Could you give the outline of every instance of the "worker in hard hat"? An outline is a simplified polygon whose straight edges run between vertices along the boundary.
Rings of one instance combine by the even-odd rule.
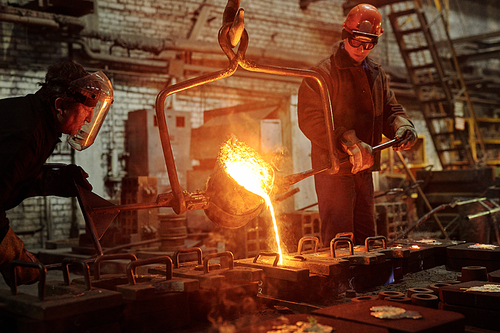
[[[326,246],[339,233],[353,232],[356,244],[362,244],[366,238],[375,235],[374,194],[372,172],[380,169],[380,153],[373,153],[372,147],[381,143],[383,133],[388,139],[397,138],[404,139],[393,149],[400,150],[410,149],[416,141],[417,133],[402,105],[398,103],[393,92],[390,88],[386,73],[383,68],[369,57],[369,53],[376,45],[383,32],[381,15],[375,6],[367,4],[360,4],[351,9],[343,23],[342,40],[335,44],[333,54],[319,63],[313,69],[321,74],[325,79],[331,100],[334,126],[335,160],[329,162],[328,143],[328,133],[321,101],[318,84],[312,79],[304,79],[299,89],[298,102],[298,113],[299,127],[311,142],[311,154],[313,169],[333,165],[333,174],[315,174],[315,185],[321,222],[322,241]],[[339,159],[349,156],[349,163],[340,164]]]
[[[77,189],[75,183],[90,190],[93,188],[87,180],[88,174],[80,167],[73,164],[50,169],[44,164],[60,140],[61,134],[67,134],[69,145],[78,150],[86,149],[93,143],[113,100],[113,89],[109,80],[103,72],[88,73],[80,64],[73,61],[65,61],[50,66],[40,89],[35,93],[20,97],[7,98],[0,101],[0,270],[7,284],[11,285],[13,278],[10,273],[10,263],[14,260],[37,262],[37,258],[25,249],[23,241],[13,232],[5,212],[18,205],[27,197],[42,195],[53,195],[66,197],[77,196]],[[17,267],[17,284],[29,284],[37,281],[39,274],[38,269]]]

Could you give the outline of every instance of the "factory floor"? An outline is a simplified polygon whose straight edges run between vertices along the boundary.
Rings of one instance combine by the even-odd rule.
[[[262,322],[284,316],[301,313],[308,313],[318,308],[350,302],[352,296],[377,296],[380,292],[387,291],[400,292],[406,295],[408,288],[426,288],[430,285],[437,282],[458,280],[459,272],[449,271],[444,265],[414,273],[405,274],[400,281],[383,286],[375,287],[367,291],[346,297],[346,294],[340,294],[337,299],[330,304],[317,305],[313,304],[300,304],[292,302],[271,301],[258,297],[252,312],[241,316],[232,320],[219,320],[214,319],[204,320],[193,320],[189,326],[182,328],[174,329],[178,333],[199,333],[236,332],[240,329],[261,323]],[[37,295],[38,291],[37,284],[26,286],[18,286],[18,293],[22,294]],[[51,270],[47,272],[47,281],[63,281],[63,277],[60,270]],[[465,333],[486,333],[491,331],[470,327],[466,327]],[[0,292],[10,289],[1,278],[0,281]],[[70,279],[78,278],[80,276],[70,273]],[[0,314],[4,311],[0,303]],[[165,332],[172,332],[170,329]],[[0,325],[2,323],[0,315]]]

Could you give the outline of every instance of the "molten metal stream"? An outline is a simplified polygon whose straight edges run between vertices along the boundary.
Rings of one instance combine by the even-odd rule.
[[[280,244],[280,240],[274,211],[271,200],[268,194],[273,184],[273,178],[270,166],[258,156],[257,152],[237,140],[234,136],[222,147],[220,156],[224,168],[228,175],[247,190],[263,198],[264,199],[272,217],[276,241],[280,258],[279,265],[283,265],[283,255]]]

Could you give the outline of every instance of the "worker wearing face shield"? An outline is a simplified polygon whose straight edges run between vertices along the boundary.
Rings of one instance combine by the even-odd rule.
[[[333,133],[327,132],[318,84],[313,79],[305,79],[300,86],[298,98],[298,113],[299,127],[311,142],[311,155],[313,169],[331,165],[333,172],[315,175],[315,185],[321,222],[321,234],[324,245],[328,246],[330,241],[339,233],[353,232],[356,244],[362,244],[366,238],[375,235],[374,196],[372,172],[380,169],[380,152],[373,154],[372,147],[381,143],[383,134],[390,139],[397,138],[403,140],[393,148],[397,150],[411,149],[416,140],[417,134],[410,119],[390,88],[386,73],[382,67],[368,56],[377,43],[383,32],[381,15],[373,5],[361,4],[356,6],[349,12],[343,25],[342,39],[333,46],[333,54],[312,68],[323,76],[331,98],[334,127]],[[328,144],[328,135],[333,135],[335,156],[333,161],[329,161]],[[345,157],[349,158],[349,163],[338,163]]]
[[[65,61],[50,66],[40,89],[35,93],[20,97],[7,98],[0,101],[0,270],[7,284],[11,285],[13,278],[10,273],[10,263],[14,260],[37,262],[37,258],[25,249],[23,242],[14,232],[10,226],[6,211],[17,206],[27,197],[52,195],[66,197],[77,196],[76,184],[90,190],[92,186],[87,180],[88,174],[80,167],[73,164],[50,167],[45,163],[60,140],[62,134],[67,134],[68,143],[77,150],[86,149],[93,143],[113,100],[113,90],[110,82],[103,72],[89,73],[78,63],[71,61]],[[39,274],[37,269],[17,267],[17,284],[29,284],[37,281]]]

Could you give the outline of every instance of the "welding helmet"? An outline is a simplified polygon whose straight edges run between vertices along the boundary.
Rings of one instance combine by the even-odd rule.
[[[354,47],[359,47],[359,45],[364,44],[365,49],[372,49],[377,43],[379,37],[383,34],[382,21],[382,17],[377,8],[369,4],[359,4],[351,9],[346,18],[343,24],[342,39],[348,38],[349,43]]]
[[[107,77],[102,71],[98,71],[75,80],[70,83],[68,91],[68,96],[72,97],[77,102],[89,107],[93,107],[92,118],[90,122],[85,121],[84,125],[78,130],[76,134],[72,136],[68,136],[68,141],[71,146],[77,150],[81,151],[92,145],[100,129],[113,101],[113,89],[111,83]]]

